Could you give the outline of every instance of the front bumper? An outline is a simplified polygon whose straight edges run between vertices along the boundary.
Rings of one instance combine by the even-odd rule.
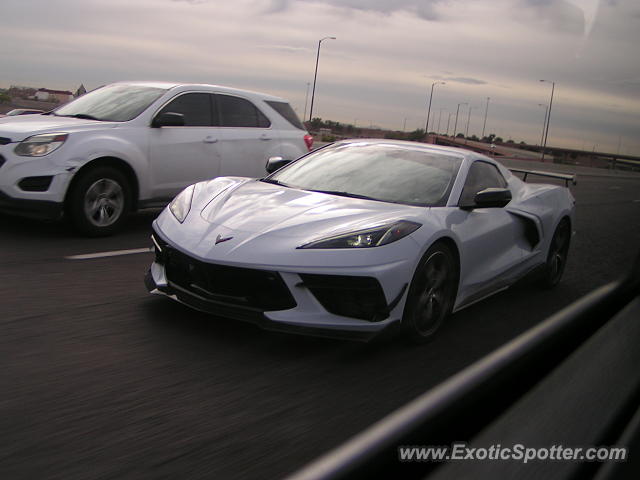
[[[33,158],[19,157],[13,153],[15,143],[0,146],[0,212],[21,216],[50,220],[56,220],[62,216],[65,196],[69,183],[73,175],[75,168],[67,164],[65,158],[57,151],[44,157]]]
[[[347,284],[336,283],[338,276],[318,274],[313,275],[261,269],[210,264],[189,256],[174,247],[156,233],[154,238],[156,258],[145,277],[145,285],[150,293],[167,296],[194,309],[215,315],[253,323],[264,329],[269,330],[325,337],[367,341],[392,325],[398,323],[406,294],[406,285],[388,304],[376,279],[369,277],[349,277],[355,282]],[[168,258],[180,258],[180,266]],[[378,284],[379,293],[373,290],[371,284]],[[321,277],[327,277],[326,285],[322,284]],[[336,300],[337,296],[344,299],[342,303]],[[351,316],[336,314],[343,312]]]

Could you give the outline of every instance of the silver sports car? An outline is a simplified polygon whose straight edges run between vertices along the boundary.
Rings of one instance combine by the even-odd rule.
[[[266,165],[271,174],[261,179],[222,177],[192,185],[179,194],[153,223],[156,255],[145,281],[150,292],[166,295],[193,308],[226,317],[252,321],[266,328],[324,335],[368,338],[397,323],[417,342],[429,339],[449,314],[504,289],[535,269],[540,270],[540,282],[549,288],[557,284],[563,274],[571,237],[575,202],[567,186],[526,183],[494,159],[469,151],[410,142],[379,140],[341,141],[310,153],[291,163],[274,157]],[[569,181],[568,176],[549,174]]]

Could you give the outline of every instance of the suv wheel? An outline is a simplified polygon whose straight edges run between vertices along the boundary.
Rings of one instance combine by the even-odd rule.
[[[104,236],[113,234],[120,229],[130,209],[131,203],[131,190],[124,174],[112,167],[97,167],[82,173],[69,195],[68,212],[76,228],[81,232],[90,236]]]

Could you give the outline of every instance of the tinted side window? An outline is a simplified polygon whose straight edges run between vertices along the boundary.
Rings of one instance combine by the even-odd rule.
[[[184,115],[185,126],[209,126],[213,125],[212,118],[212,108],[211,95],[206,93],[186,93],[176,98],[160,110],[159,114],[167,112],[178,113]]]
[[[290,105],[289,103],[276,101],[264,101],[275,110],[293,126],[298,129],[305,130],[305,128]]]
[[[270,122],[266,116],[255,107],[252,103],[245,99],[227,95],[217,95],[218,101],[218,107],[220,112],[221,126],[228,127],[255,127],[266,128],[270,126]]]
[[[459,202],[460,205],[468,205],[473,204],[474,200],[475,194],[487,188],[506,188],[507,184],[503,176],[495,166],[489,163],[481,161],[476,161],[470,167],[464,187]]]

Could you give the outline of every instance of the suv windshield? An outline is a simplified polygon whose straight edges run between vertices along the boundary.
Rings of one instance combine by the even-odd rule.
[[[441,206],[446,204],[447,198],[461,162],[460,157],[433,152],[424,149],[394,144],[359,144],[355,143],[330,147],[309,155],[275,173],[268,178],[269,182],[277,183],[290,187],[353,197],[420,206]]]
[[[70,103],[55,110],[53,114],[59,116],[67,116],[105,121],[126,122],[136,117],[164,93],[166,89],[161,88],[135,85],[109,85],[95,90],[82,96]]]

